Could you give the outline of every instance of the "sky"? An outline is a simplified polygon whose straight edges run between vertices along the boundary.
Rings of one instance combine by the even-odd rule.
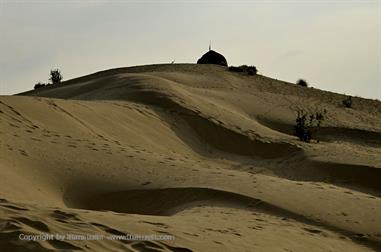
[[[298,79],[302,78],[315,88],[375,99],[381,99],[381,0],[290,0],[180,1],[153,1],[87,1],[83,0],[71,1],[57,0],[35,1],[0,0],[0,95],[8,95],[32,89],[37,82],[48,82],[50,69],[59,68],[65,80],[116,67],[176,62],[177,63],[195,63],[200,56],[207,51],[211,39],[212,48],[226,56],[229,65],[255,65],[262,75],[295,83]]]

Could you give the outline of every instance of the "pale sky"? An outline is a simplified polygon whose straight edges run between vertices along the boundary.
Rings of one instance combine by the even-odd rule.
[[[0,95],[12,94],[32,89],[36,82],[48,82],[50,68],[59,68],[65,80],[99,71],[117,67],[162,63],[170,63],[173,59],[177,63],[194,63],[208,48],[209,40],[212,40],[212,48],[226,56],[229,65],[256,65],[260,74],[294,83],[300,78],[304,78],[312,87],[358,96],[381,99],[381,0],[366,1],[336,0],[310,0],[204,1],[56,1],[10,1],[0,0]]]

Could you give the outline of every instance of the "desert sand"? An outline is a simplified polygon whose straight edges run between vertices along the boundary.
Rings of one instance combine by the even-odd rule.
[[[381,251],[381,101],[353,97],[353,108],[345,108],[341,103],[345,95],[300,86],[259,75],[252,76],[230,72],[225,67],[213,65],[179,64],[164,64],[112,69],[66,81],[61,84],[30,91],[14,96],[0,96],[0,251],[263,251]],[[326,109],[327,115],[313,142],[305,144],[292,134],[297,109],[312,111]],[[96,240],[56,239],[27,241],[19,238],[23,235],[50,234],[86,234],[101,235],[150,234],[173,236],[172,240]]]

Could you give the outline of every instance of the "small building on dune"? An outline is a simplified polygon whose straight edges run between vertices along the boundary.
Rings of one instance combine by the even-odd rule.
[[[211,46],[209,46],[209,51],[204,54],[199,60],[198,58],[197,64],[214,64],[218,65],[227,66],[227,61],[225,57],[221,54],[213,50],[211,50]]]

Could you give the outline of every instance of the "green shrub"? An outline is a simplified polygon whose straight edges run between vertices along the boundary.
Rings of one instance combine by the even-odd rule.
[[[347,108],[352,108],[352,98],[353,97],[349,96],[347,98],[342,101],[343,105]]]
[[[240,72],[245,73],[249,75],[256,75],[257,73],[257,68],[254,66],[253,66],[242,65],[237,67],[235,66],[229,66],[228,70],[234,72]]]
[[[234,66],[229,66],[228,70],[234,72],[243,72],[244,71],[243,68]]]
[[[59,69],[55,69],[50,71],[50,76],[51,76],[49,80],[53,81],[52,82],[52,84],[59,84],[61,81],[63,77],[62,76]]]
[[[34,88],[35,90],[46,86],[46,84],[39,82],[33,86],[35,87]]]
[[[303,79],[299,79],[296,84],[300,86],[307,87],[308,87],[308,83]]]
[[[319,129],[324,119],[327,110],[323,110],[323,112],[308,113],[302,110],[297,111],[296,124],[294,127],[294,131],[296,136],[302,141],[306,142],[310,142],[311,141],[313,136]]]
[[[256,75],[257,74],[257,70],[255,66],[249,66],[247,69],[248,76],[249,75]]]

